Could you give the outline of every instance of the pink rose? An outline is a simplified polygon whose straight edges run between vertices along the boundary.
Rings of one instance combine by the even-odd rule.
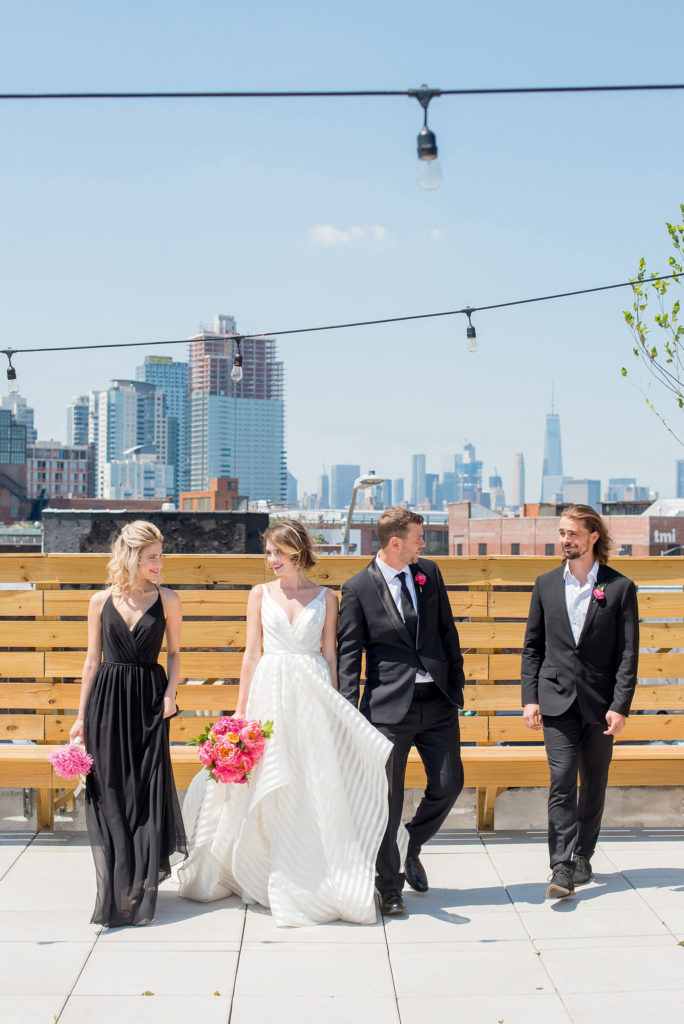
[[[259,722],[254,721],[246,724],[240,731],[240,738],[242,742],[248,749],[262,742],[263,736],[261,726]]]
[[[243,719],[234,717],[223,716],[214,723],[212,730],[216,736],[222,736],[228,733],[239,733],[246,723]]]
[[[213,775],[218,782],[226,783],[241,782],[243,774],[241,770],[218,764],[215,764],[213,771]]]
[[[208,767],[212,764],[214,759],[213,750],[213,744],[208,739],[198,747],[198,757],[202,764]]]
[[[416,573],[414,578],[416,583],[421,586],[427,582],[426,576],[422,572]]]
[[[605,599],[605,592],[604,587],[598,586],[593,589],[593,595],[596,600],[601,600]]]

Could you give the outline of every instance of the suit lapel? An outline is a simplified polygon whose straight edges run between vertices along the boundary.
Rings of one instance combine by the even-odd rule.
[[[581,633],[578,642],[578,646],[583,640],[595,617],[598,607],[598,600],[591,594],[589,605]],[[604,582],[607,574],[604,565],[599,565],[597,576],[596,584],[599,585]]]
[[[568,612],[565,591],[565,584],[564,565],[558,569],[558,577],[555,590],[561,618],[565,626],[569,642],[574,649],[575,646],[575,640]]]
[[[408,646],[412,648],[413,646],[410,635],[406,626],[393,599],[388,586],[381,572],[377,566],[374,559],[368,566],[368,573],[377,592],[381,602],[394,627]]]
[[[418,619],[417,623],[416,644],[417,649],[420,645],[421,636],[422,608],[422,587],[416,583],[415,576],[416,572],[422,572],[418,563],[408,566],[413,580],[414,589],[416,597],[417,611],[417,615]]]

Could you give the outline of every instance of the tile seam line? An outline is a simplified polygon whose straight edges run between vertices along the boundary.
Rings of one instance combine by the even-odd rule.
[[[573,1019],[566,1007],[561,994],[557,987],[553,978],[544,960],[544,955],[543,950],[538,949],[535,941],[532,937],[530,932],[516,904],[511,897],[496,864],[490,855],[485,841],[488,857],[495,873],[499,879],[502,887],[508,896],[510,902],[513,906],[519,922],[527,935],[530,943],[532,955],[537,957],[541,964],[551,986],[552,990],[561,1001],[564,1011],[568,1015],[568,1019],[571,1023]]]
[[[22,850],[12,862],[0,876],[0,881],[4,880],[15,865],[17,864],[37,838],[40,833],[35,831],[28,842],[24,846]]]
[[[233,1014],[234,1002],[237,987],[237,983],[246,926],[246,920],[248,911],[248,907],[245,903],[243,906],[243,916],[242,927],[238,947],[238,951],[232,988],[230,995],[229,1005],[226,1020],[226,1024],[231,1024]]]
[[[674,940],[678,944],[677,936],[670,926],[665,923],[660,916],[656,908],[652,907],[641,893],[624,874],[607,852],[606,848],[599,842],[599,846],[604,855],[620,876],[637,895],[643,904],[656,919],[663,928]]]
[[[385,924],[385,919],[380,910],[378,909],[382,923],[383,933],[385,948],[392,984],[396,1014],[398,1024],[402,1024],[402,1020],[393,967],[391,954]]]

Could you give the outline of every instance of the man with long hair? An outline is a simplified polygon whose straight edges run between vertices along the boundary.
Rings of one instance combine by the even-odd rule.
[[[571,505],[560,518],[559,531],[564,564],[538,577],[533,589],[522,658],[522,697],[524,722],[532,730],[543,729],[550,774],[548,813],[548,836],[552,877],[546,892],[547,899],[571,896],[576,886],[588,883],[593,877],[591,862],[600,830],[614,739],[624,728],[636,686],[639,643],[636,589],[633,582],[607,565],[611,539],[602,518],[588,505]],[[578,771],[580,779],[579,797],[577,789]]]

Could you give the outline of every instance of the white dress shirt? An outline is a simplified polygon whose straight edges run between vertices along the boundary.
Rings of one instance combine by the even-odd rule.
[[[418,615],[418,607],[413,576],[407,565],[401,571],[391,567],[376,555],[376,563],[388,586],[390,593],[403,621],[404,617],[401,601],[401,594],[402,588],[399,574],[403,573],[406,579],[407,587],[414,608]],[[433,682],[431,675],[418,671],[416,677],[416,683]]]
[[[575,642],[578,642],[583,628],[592,595],[596,584],[599,567],[599,562],[595,561],[593,566],[589,573],[585,584],[581,585],[579,580],[573,575],[570,569],[570,563],[566,561],[564,568],[565,594],[566,607]]]

